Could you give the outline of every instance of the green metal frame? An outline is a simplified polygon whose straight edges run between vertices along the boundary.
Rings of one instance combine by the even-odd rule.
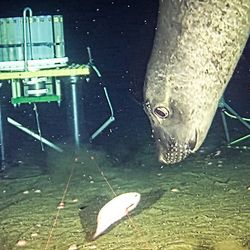
[[[4,72],[0,72],[0,80],[17,80],[30,78],[47,77],[60,77],[81,76],[89,76],[91,72],[90,71],[91,67],[88,65],[82,64],[84,65],[72,64],[67,67],[54,69],[46,69],[35,71],[22,71]],[[37,97],[35,96],[29,97],[25,96],[13,97],[11,99],[11,103],[14,105],[27,103],[46,102],[54,102],[54,101],[59,103],[61,100],[61,96],[57,95],[49,95],[45,96],[41,96]]]
[[[228,128],[226,120],[226,115],[231,118],[239,120],[244,126],[250,130],[250,122],[249,124],[250,119],[244,118],[242,117],[233,109],[225,102],[224,97],[222,97],[219,103],[219,108],[221,108],[221,112],[222,120],[224,128],[226,139],[228,144],[230,145],[234,145],[241,142],[246,140],[250,138],[250,133],[246,135],[236,139],[232,141],[230,141],[230,137]],[[225,110],[227,110],[231,113],[229,113]]]
[[[23,97],[11,98],[12,105],[13,104],[18,104],[27,103],[44,102],[53,102],[55,101],[60,102],[61,100],[60,96],[55,95],[51,95],[49,96],[32,97]]]

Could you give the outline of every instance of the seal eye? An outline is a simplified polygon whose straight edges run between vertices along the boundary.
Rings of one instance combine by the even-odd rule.
[[[158,117],[162,119],[166,119],[169,115],[169,112],[167,108],[163,107],[156,107],[154,110],[154,114],[158,116]]]

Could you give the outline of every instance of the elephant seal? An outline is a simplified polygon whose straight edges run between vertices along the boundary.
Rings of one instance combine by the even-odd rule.
[[[171,164],[179,162],[198,149],[204,141],[213,119],[220,99],[231,77],[249,36],[250,30],[250,0],[160,0],[158,20],[152,53],[147,68],[146,77],[144,87],[144,108],[150,120],[154,137],[159,150],[159,160],[164,163]]]

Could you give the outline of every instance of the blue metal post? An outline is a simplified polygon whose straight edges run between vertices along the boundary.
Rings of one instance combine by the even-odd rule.
[[[76,154],[79,153],[80,145],[80,140],[79,123],[78,106],[77,89],[77,85],[76,87],[77,81],[77,77],[71,77],[70,80],[71,85],[72,101],[73,120],[74,135],[75,149]]]
[[[6,118],[4,114],[4,108],[2,103],[0,100],[0,162],[0,171],[4,171],[6,167],[7,162],[6,161],[6,147],[5,143],[6,139],[5,135],[8,133],[5,131],[6,125],[5,127],[6,123],[5,118],[6,120]]]

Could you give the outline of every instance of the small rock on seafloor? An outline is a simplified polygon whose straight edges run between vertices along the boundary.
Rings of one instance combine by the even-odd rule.
[[[68,250],[77,250],[78,248],[76,244],[71,244],[73,245],[69,246]]]
[[[18,240],[17,244],[16,242],[16,246],[21,247],[22,247],[26,246],[28,242],[26,240],[22,239],[20,240]]]

